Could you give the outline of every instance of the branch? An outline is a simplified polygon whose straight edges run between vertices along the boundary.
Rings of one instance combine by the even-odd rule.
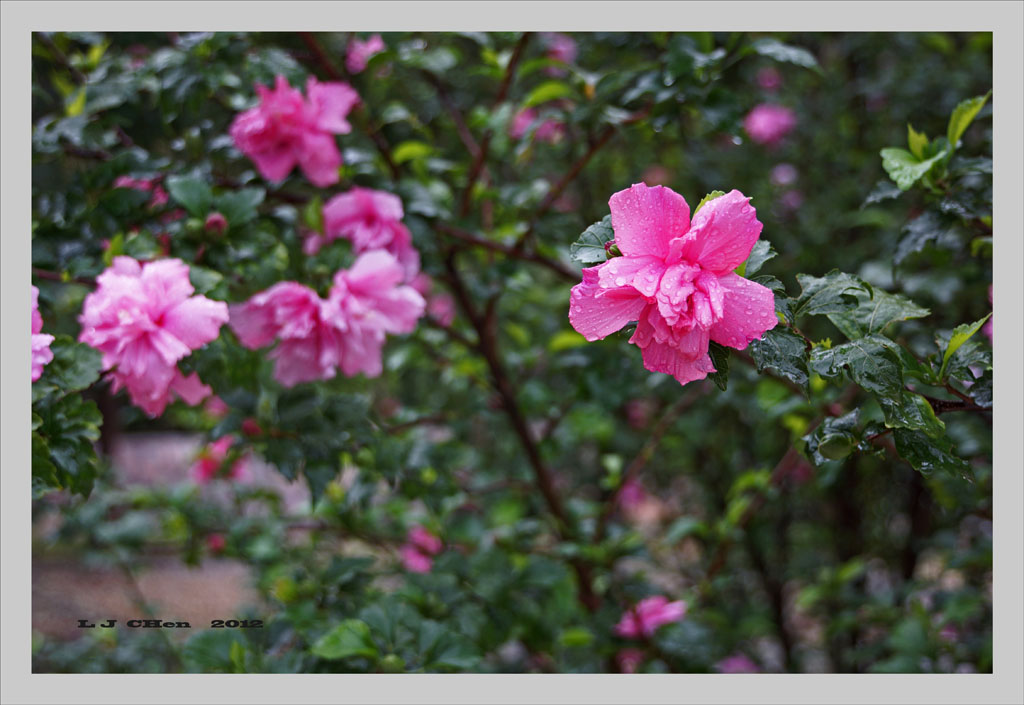
[[[488,322],[477,309],[455,265],[455,252],[450,250],[444,260],[455,299],[477,332],[478,350],[487,363],[494,386],[502,401],[502,406],[525,453],[535,478],[535,482],[557,524],[559,534],[564,537],[571,536],[574,531],[569,516],[556,490],[553,475],[541,457],[539,449],[530,432],[524,416],[519,406],[510,380],[503,366],[495,337],[488,335]],[[593,591],[589,567],[577,559],[571,562],[577,574],[579,599],[590,612],[596,610],[599,604],[599,598]]]
[[[579,281],[579,275],[573,272],[558,262],[533,251],[525,251],[482,238],[469,232],[447,224],[439,223],[436,228],[447,235],[466,243],[501,253],[509,257],[542,265],[557,274],[563,279],[574,283]]]
[[[491,139],[493,134],[493,130],[488,130],[482,138],[478,151],[470,169],[465,189],[462,196],[460,207],[460,216],[465,216],[469,211],[473,190],[482,170],[488,154]],[[504,102],[510,88],[516,68],[532,33],[524,32],[517,43],[510,59],[493,105],[497,106]]]

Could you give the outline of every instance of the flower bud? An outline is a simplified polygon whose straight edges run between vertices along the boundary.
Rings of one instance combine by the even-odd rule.
[[[204,224],[204,228],[207,233],[216,236],[221,236],[227,231],[229,223],[223,214],[219,212],[213,212],[208,215]]]

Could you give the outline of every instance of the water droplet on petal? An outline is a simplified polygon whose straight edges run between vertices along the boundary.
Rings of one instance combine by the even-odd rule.
[[[615,279],[615,282],[617,286],[624,286],[625,284],[625,280],[623,277],[619,277]]]

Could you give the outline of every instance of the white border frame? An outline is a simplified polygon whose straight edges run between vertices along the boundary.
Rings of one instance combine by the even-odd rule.
[[[1019,269],[1024,259],[1024,218],[1021,210],[1024,38],[1024,4],[1017,2],[707,2],[695,2],[207,2],[5,2],[1,5],[2,95],[0,186],[3,201],[0,259],[3,344],[0,373],[2,387],[0,501],[3,511],[2,629],[0,647],[4,675],[0,697],[4,703],[200,703],[363,702],[482,703],[560,702],[587,703],[755,702],[774,703],[1024,703],[1022,635],[1024,631],[1024,528],[1021,429],[1024,418],[1022,281]],[[456,30],[662,31],[668,28],[746,31],[993,31],[995,176],[994,220],[998,231],[994,265],[995,297],[1001,309],[995,329],[996,379],[994,429],[994,674],[936,675],[762,675],[756,678],[715,675],[240,675],[31,675],[31,601],[30,496],[29,355],[30,185],[30,32],[82,29],[161,31],[170,28],[181,30],[363,31]]]

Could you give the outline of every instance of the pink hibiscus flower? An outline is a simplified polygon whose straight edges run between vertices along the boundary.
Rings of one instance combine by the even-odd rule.
[[[637,184],[612,196],[609,203],[616,244],[623,255],[583,270],[583,281],[571,291],[569,319],[572,326],[590,342],[606,337],[632,321],[639,321],[630,341],[642,349],[644,365],[650,371],[670,374],[681,384],[702,379],[715,370],[708,354],[709,340],[741,350],[777,324],[772,291],[731,271],[747,258],[763,227],[745,196],[736,190],[705,203],[690,222],[689,208],[684,198],[666,187]]]
[[[345,117],[360,100],[357,94],[348,84],[336,82],[321,83],[311,76],[308,80],[305,99],[298,89],[292,88],[284,76],[278,75],[273,90],[261,85],[255,86],[260,98],[260,104],[236,116],[229,131],[237,147],[254,162],[262,175],[270,181],[281,181],[298,165],[313,185],[322,187],[337,183],[342,159],[333,135],[349,133],[352,129]]]
[[[568,64],[573,64],[577,54],[577,46],[575,41],[567,34],[551,32],[545,32],[540,35],[542,42],[546,47],[546,57]],[[566,70],[556,67],[549,67],[544,70],[550,76],[566,76]]]
[[[419,255],[412,243],[411,233],[401,221],[404,213],[400,198],[390,193],[360,187],[356,187],[346,192],[333,197],[323,206],[324,236],[312,235],[305,241],[303,250],[308,254],[315,254],[320,248],[336,239],[345,238],[352,242],[355,252],[361,253],[382,248],[392,253],[402,265],[409,279],[419,271]]]
[[[379,34],[374,34],[365,41],[355,38],[350,41],[347,48],[345,61],[347,69],[350,73],[355,74],[362,72],[366,67],[370,58],[376,54],[385,50],[385,44]]]
[[[198,295],[193,297],[194,288],[190,282],[188,266],[178,259],[166,259],[142,264],[128,256],[117,256],[109,268],[97,277],[97,289],[86,297],[79,319],[82,329],[79,340],[102,352],[103,370],[110,370],[114,392],[126,386],[132,402],[154,417],[162,413],[174,393],[191,405],[196,405],[212,392],[194,373],[185,378],[176,364],[193,351],[217,338],[221,325],[228,320],[227,304]]]
[[[339,366],[345,376],[353,376],[361,372],[372,378],[382,373],[381,353],[386,333],[410,333],[426,307],[423,297],[410,286],[402,285],[404,271],[394,256],[383,250],[375,250],[360,255],[351,269],[338,271],[327,300],[322,299],[311,289],[295,282],[282,282],[254,296],[244,304],[232,306],[230,325],[241,343],[252,350],[277,343],[269,355],[275,362],[274,376],[282,384],[289,387],[302,382],[333,378]]]
[[[31,377],[32,383],[40,378],[44,366],[54,359],[53,353],[50,349],[51,343],[55,340],[54,336],[41,333],[43,322],[38,309],[38,288],[32,285],[31,290],[32,301],[31,328],[32,333],[31,342]]]
[[[407,542],[400,547],[400,552],[404,566],[408,571],[418,573],[428,573],[432,567],[432,556],[441,552],[443,545],[440,539],[422,526],[417,525],[410,530],[407,536]]]
[[[718,662],[715,666],[718,671],[723,674],[752,673],[760,673],[760,667],[743,653],[736,653]]]
[[[660,626],[682,620],[686,612],[686,603],[682,601],[670,602],[663,596],[653,596],[642,600],[624,614],[615,628],[615,633],[626,638],[650,638]]]
[[[773,145],[777,143],[796,126],[796,114],[791,110],[783,106],[768,103],[756,106],[746,117],[744,121],[744,128],[753,141],[765,145]]]
[[[192,478],[199,484],[205,484],[217,477],[235,440],[234,436],[226,435],[208,445],[201,451],[191,469]],[[248,475],[248,462],[246,456],[236,460],[228,470],[227,479],[242,480]]]

